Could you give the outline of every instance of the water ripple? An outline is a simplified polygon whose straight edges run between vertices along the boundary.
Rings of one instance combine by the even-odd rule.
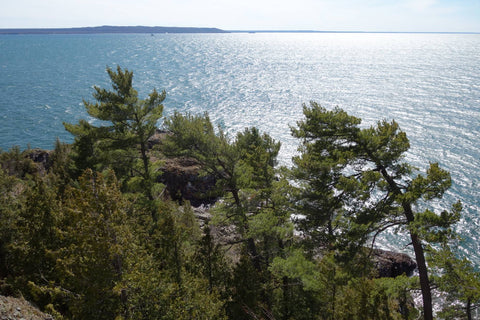
[[[68,142],[73,140],[63,129],[62,121],[76,122],[81,118],[88,118],[81,99],[91,100],[92,85],[109,86],[104,67],[120,65],[134,71],[134,83],[143,97],[154,88],[167,90],[165,114],[171,114],[175,110],[196,113],[208,111],[215,122],[221,125],[232,135],[247,126],[257,126],[282,142],[281,163],[288,165],[298,143],[290,136],[290,126],[302,117],[302,104],[314,100],[329,108],[339,106],[364,120],[364,125],[371,125],[382,118],[395,119],[408,134],[412,147],[407,157],[415,166],[423,168],[430,162],[438,162],[451,172],[454,183],[444,200],[437,205],[438,210],[459,199],[465,204],[465,215],[458,228],[465,238],[462,248],[480,265],[479,247],[480,231],[480,155],[478,139],[480,132],[480,35],[360,34],[261,34],[175,35],[170,34],[153,37],[147,35],[76,35],[0,36],[0,147],[6,149],[13,145],[51,148],[56,137]],[[394,232],[381,239],[383,247],[397,246]]]

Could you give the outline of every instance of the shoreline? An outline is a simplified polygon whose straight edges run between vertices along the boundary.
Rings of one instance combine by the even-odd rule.
[[[184,27],[167,27],[157,26],[153,27],[143,26],[100,26],[96,27],[63,28],[0,28],[0,34],[8,35],[31,34],[133,34],[137,33],[144,34],[175,33],[229,33],[227,31],[216,28],[206,28]]]
[[[252,34],[261,33],[308,33],[331,34],[480,34],[480,32],[460,31],[451,32],[447,31],[434,32],[428,31],[386,31],[336,30],[225,30],[217,28],[197,27],[176,27],[154,26],[113,26],[103,25],[105,26],[85,27],[59,28],[0,28],[0,35],[40,34],[144,34],[187,33],[210,33],[214,34],[231,33],[248,33]]]

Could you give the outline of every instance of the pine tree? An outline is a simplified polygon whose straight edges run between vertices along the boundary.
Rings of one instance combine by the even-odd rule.
[[[301,140],[300,155],[294,158],[294,167],[293,172],[300,186],[299,211],[304,217],[298,221],[300,229],[313,239],[315,245],[323,245],[336,252],[339,257],[344,256],[347,261],[364,246],[371,234],[374,241],[377,234],[389,228],[400,227],[409,233],[418,267],[423,301],[424,319],[432,319],[432,301],[429,275],[425,259],[424,244],[438,242],[441,236],[451,231],[451,226],[459,220],[460,204],[453,205],[450,211],[445,210],[440,213],[435,213],[427,209],[423,211],[418,208],[429,201],[441,197],[451,184],[450,174],[432,162],[424,174],[415,174],[414,168],[402,160],[410,145],[406,135],[400,129],[396,122],[379,121],[375,126],[363,129],[359,127],[360,119],[351,116],[339,108],[329,111],[312,101],[310,107],[304,106],[305,119],[298,122],[297,127],[292,129],[293,135]]]
[[[154,89],[145,100],[139,100],[137,91],[132,87],[133,72],[126,70],[122,70],[119,65],[115,71],[107,67],[107,72],[112,83],[112,91],[95,86],[93,97],[97,100],[96,104],[84,101],[84,105],[89,115],[96,119],[104,121],[102,126],[96,126],[84,120],[80,120],[78,124],[72,124],[64,123],[65,129],[75,136],[74,146],[78,169],[82,170],[89,168],[100,170],[107,168],[112,168],[120,179],[136,191],[142,190],[151,201],[154,197],[153,186],[154,182],[152,168],[148,151],[148,140],[155,132],[158,120],[162,117],[163,107],[162,103],[166,95],[165,91],[159,93]]]
[[[480,275],[469,260],[465,258],[459,258],[448,245],[443,244],[440,248],[434,249],[429,247],[429,264],[434,272],[433,282],[437,285],[442,294],[445,298],[445,302],[442,305],[442,310],[438,315],[445,319],[473,319],[472,312],[480,306]]]
[[[284,208],[288,206],[284,193],[289,188],[285,178],[275,171],[280,144],[265,133],[261,134],[257,128],[248,128],[238,133],[232,141],[221,129],[215,130],[207,114],[198,116],[186,115],[176,113],[165,121],[166,129],[171,132],[163,145],[163,151],[170,155],[194,158],[206,172],[216,177],[217,185],[224,195],[222,203],[218,203],[213,210],[215,223],[235,226],[239,236],[234,243],[241,243],[244,260],[248,257],[251,261],[236,266],[236,273],[253,266],[258,282],[263,284],[255,296],[242,297],[249,290],[235,289],[238,300],[245,299],[249,300],[247,311],[256,313],[261,309],[268,314],[273,308],[272,289],[272,277],[268,268],[274,257],[280,253],[293,232],[293,228],[289,218],[289,212]],[[241,309],[240,305],[235,307]]]

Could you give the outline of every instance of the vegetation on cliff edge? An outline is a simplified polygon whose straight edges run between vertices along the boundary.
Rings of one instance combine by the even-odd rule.
[[[395,121],[381,121],[370,127],[360,127],[361,120],[340,109],[328,110],[314,102],[304,106],[304,117],[290,130],[300,143],[292,168],[279,168],[276,160],[281,144],[252,126],[231,137],[220,128],[215,128],[207,114],[198,115],[174,113],[163,121],[166,137],[152,149],[148,142],[162,116],[165,93],[154,91],[142,101],[133,87],[133,72],[119,68],[106,70],[112,82],[112,90],[94,87],[95,103],[83,102],[89,114],[100,121],[92,123],[82,120],[77,124],[65,124],[65,128],[75,136],[71,146],[58,141],[45,166],[41,167],[16,147],[0,154],[0,294],[22,296],[58,319],[404,319],[433,319],[431,290],[437,287],[451,302],[437,316],[470,319],[480,300],[480,278],[467,259],[460,257],[454,245],[459,239],[452,226],[460,219],[461,203],[456,203],[440,212],[433,212],[427,203],[441,197],[451,184],[450,174],[432,162],[423,173],[405,162],[404,157],[409,148],[408,138]],[[213,176],[215,192],[222,197],[211,209],[212,217],[200,226],[188,201],[170,200],[158,178],[164,157],[189,159],[199,165],[199,174]],[[409,235],[419,273],[418,277],[379,278],[371,257],[376,237],[392,227]],[[413,302],[412,292],[421,292],[423,304],[418,310]],[[232,233],[227,237],[219,237],[222,231]]]

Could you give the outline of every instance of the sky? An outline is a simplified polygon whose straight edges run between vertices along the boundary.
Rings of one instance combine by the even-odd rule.
[[[371,31],[480,32],[480,0],[291,0],[104,0],[0,0],[0,28],[54,28],[110,25],[127,26],[143,25],[150,26],[214,27],[226,30],[306,30],[329,31]]]

